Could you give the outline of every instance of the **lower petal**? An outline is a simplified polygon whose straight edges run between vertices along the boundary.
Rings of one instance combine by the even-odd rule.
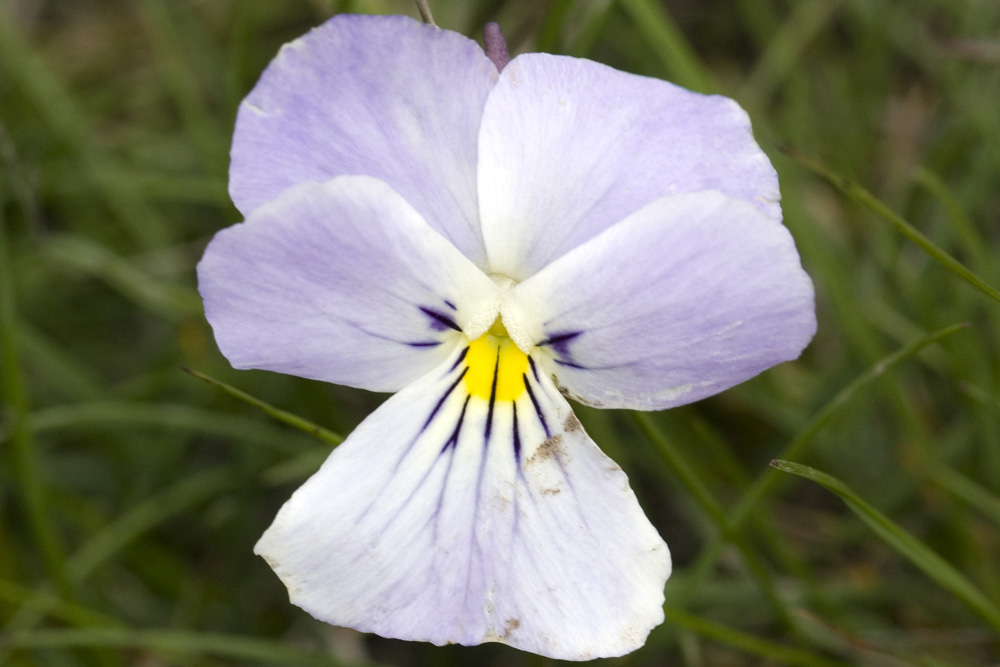
[[[671,570],[667,547],[643,514],[622,470],[598,449],[552,384],[525,358],[512,361],[524,365],[520,386],[513,386],[498,348],[494,382],[471,379],[470,350],[464,346],[448,363],[397,394],[371,415],[289,500],[256,547],[288,587],[292,601],[320,620],[396,638],[471,645],[493,640],[554,658],[581,660],[626,654],[642,645],[650,630],[662,621],[663,585]]]

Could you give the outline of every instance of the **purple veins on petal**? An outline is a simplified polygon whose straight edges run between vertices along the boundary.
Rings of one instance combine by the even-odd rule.
[[[493,422],[493,418],[496,399],[496,395],[500,361],[500,351],[498,347],[494,369],[485,428],[484,435],[487,445],[490,438]]]
[[[457,445],[471,396],[466,396],[458,419],[455,427],[452,433],[445,443],[441,450],[442,454],[450,448],[454,449]]]
[[[515,459],[520,475],[521,457],[521,445],[516,402],[512,402],[512,442]]]
[[[539,375],[534,359],[529,355],[528,359],[531,370],[533,375],[536,382],[541,382]],[[525,382],[527,386],[527,378]]]
[[[410,342],[404,343],[411,347],[421,348],[424,347],[434,347],[440,345],[442,341],[419,341],[415,342]]]
[[[419,433],[423,433],[432,422],[448,398],[463,380],[469,368],[465,368],[458,377],[447,389],[435,405]],[[459,358],[458,362],[456,362],[455,367],[459,364],[464,357],[467,351],[467,347]]]
[[[540,346],[549,346],[561,354],[566,353],[570,342],[582,334],[580,330],[552,335],[537,344]]]
[[[454,363],[450,368],[448,372],[449,374],[453,371],[464,361],[467,356],[469,351],[469,347],[465,346],[459,355]]]
[[[523,374],[523,378],[526,391],[534,408],[540,423],[543,428],[546,438],[551,437],[551,432],[546,420],[542,409],[529,381],[527,374]],[[538,381],[537,371],[532,361],[531,367],[535,373],[536,381]],[[531,361],[530,356],[528,361]]]
[[[548,347],[554,351],[557,356],[555,360],[557,364],[578,368],[585,368],[572,360],[572,355],[569,349],[570,343],[579,337],[582,333],[581,331],[572,331],[553,335],[538,343],[538,347]]]
[[[436,331],[442,331],[448,328],[461,332],[461,327],[448,316],[436,310],[422,306],[421,305],[418,309],[431,319],[431,327]]]
[[[462,363],[469,354],[469,347],[470,346],[466,345],[459,354],[457,359],[455,359],[455,363],[448,369],[448,373],[450,373],[457,368],[460,363]]]

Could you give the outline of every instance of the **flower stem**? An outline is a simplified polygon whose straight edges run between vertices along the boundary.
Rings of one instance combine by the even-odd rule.
[[[417,9],[423,22],[432,26],[438,27],[434,20],[427,0],[416,0]]]

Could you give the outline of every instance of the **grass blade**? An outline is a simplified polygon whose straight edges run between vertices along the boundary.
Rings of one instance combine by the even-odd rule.
[[[954,496],[993,521],[996,526],[1000,528],[1000,498],[995,495],[971,479],[954,470],[941,466],[929,474],[930,480],[937,484]]]
[[[775,468],[808,479],[823,486],[837,495],[870,527],[890,546],[927,574],[932,579],[958,597],[993,628],[1000,633],[1000,609],[964,576],[940,556],[876,509],[859,496],[844,483],[828,474],[804,465],[788,461],[775,460],[770,463]]]
[[[788,459],[800,457],[817,433],[830,422],[839,411],[864,389],[900,363],[915,356],[922,349],[968,327],[967,323],[958,323],[940,330],[906,345],[879,361],[837,393],[792,440],[777,458]],[[767,496],[783,478],[776,471],[767,468],[754,482],[729,515],[729,526],[734,533],[738,533]],[[714,564],[723,552],[722,546],[729,538],[721,533],[703,551],[694,567],[685,587],[677,599],[686,600],[709,575]]]
[[[968,323],[958,323],[939,330],[904,346],[881,360],[842,389],[825,405],[779,455],[778,459],[790,459],[799,458],[815,435],[832,420],[834,416],[862,390],[900,363],[915,356],[922,349],[968,327]],[[732,525],[736,528],[740,527],[753,512],[758,502],[777,484],[781,477],[768,470],[757,479],[732,513]]]
[[[117,619],[79,604],[65,601],[50,591],[38,588],[33,589],[11,581],[0,580],[0,601],[21,607],[43,615],[47,615],[73,625],[113,627],[122,624]],[[7,657],[0,653],[0,661]]]
[[[867,190],[843,177],[818,160],[790,146],[782,146],[781,150],[801,165],[826,180],[844,195],[865,207],[887,222],[904,236],[915,243],[931,257],[950,271],[995,301],[1000,303],[1000,292],[947,253],[903,218],[890,209]]]
[[[135,505],[95,534],[68,561],[68,573],[74,582],[81,581],[104,562],[139,536],[173,516],[220,493],[231,481],[232,473],[229,469],[219,468],[199,473],[193,476],[184,478],[169,488]]]
[[[174,320],[189,317],[199,317],[203,311],[201,301],[194,289],[153,278],[130,261],[119,256],[95,241],[82,237],[64,234],[50,237],[43,246],[43,254],[60,270],[71,269],[99,279],[131,301],[157,315]]]
[[[757,109],[767,102],[789,74],[794,71],[801,60],[802,54],[818,34],[828,29],[829,23],[839,8],[840,1],[815,0],[811,2],[798,3],[778,32],[769,39],[766,48],[742,86],[737,97],[748,108]]]
[[[713,622],[674,608],[665,608],[664,612],[667,620],[672,623],[684,627],[704,636],[760,657],[799,667],[848,667],[850,663],[827,659],[806,651],[792,648],[768,641],[725,625]]]
[[[717,87],[699,57],[676,24],[660,3],[649,0],[618,0],[618,3],[633,20],[652,50],[660,61],[671,80],[682,86],[699,92],[714,93]]]
[[[68,431],[88,427],[118,425],[133,427],[152,427],[209,434],[285,452],[299,452],[303,443],[313,441],[304,439],[300,442],[289,442],[288,432],[280,428],[262,427],[258,420],[185,405],[165,403],[141,403],[130,401],[98,401],[55,406],[34,411],[31,415],[30,428],[37,434],[53,431]],[[0,444],[5,440],[0,433]]]
[[[777,616],[784,625],[793,630],[797,628],[787,603],[781,596],[773,577],[743,535],[732,530],[728,517],[724,508],[713,496],[704,480],[695,467],[691,465],[657,425],[648,413],[632,412],[632,416],[639,427],[653,445],[661,459],[677,476],[717,527],[720,533],[727,536],[736,546],[749,570],[757,581],[761,590],[772,606]]]
[[[47,492],[35,441],[29,427],[29,408],[27,388],[21,365],[19,325],[11,259],[8,255],[9,244],[6,235],[6,223],[2,216],[3,208],[3,184],[0,182],[0,372],[0,393],[10,408],[12,424],[10,431],[12,470],[27,516],[28,530],[36,544],[47,574],[65,599],[72,601],[75,596],[64,566],[64,552],[48,508]]]
[[[67,574],[74,585],[80,585],[95,570],[129,544],[161,523],[195,505],[216,495],[230,483],[230,470],[219,468],[184,478],[169,488],[131,507],[127,512],[111,521],[89,539],[66,563]],[[44,589],[37,589],[19,597],[9,592],[20,605],[18,612],[12,616],[6,630],[18,629],[24,631],[40,622],[47,615],[58,616],[78,625],[96,625],[109,626],[120,625],[119,621],[103,615],[86,614]],[[4,662],[3,643],[0,638],[0,663]],[[4,597],[4,582],[0,581],[0,600]]]
[[[77,647],[122,648],[176,655],[181,653],[212,655],[251,661],[271,665],[303,665],[325,667],[334,667],[345,664],[328,655],[291,648],[279,643],[245,636],[165,630],[139,630],[112,628],[86,628],[82,629],[61,629],[26,631],[17,631],[0,634],[0,649],[47,649]]]
[[[97,133],[83,120],[86,115],[66,85],[18,30],[19,23],[7,7],[11,3],[4,3],[0,8],[0,69],[23,98],[36,108],[49,133],[67,146],[79,164],[78,176],[89,181],[92,186],[102,197],[132,241],[145,250],[167,245],[172,236],[171,227],[155,208],[149,207],[127,179],[109,178],[112,173],[127,174],[127,168],[117,168],[117,162],[103,146],[93,140]]]

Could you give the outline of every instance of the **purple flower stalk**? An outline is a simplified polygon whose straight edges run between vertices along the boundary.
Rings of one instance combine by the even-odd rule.
[[[496,641],[555,658],[579,660],[630,653],[663,618],[664,584],[672,569],[668,549],[639,506],[623,471],[594,445],[563,396],[597,407],[660,410],[712,395],[798,355],[815,333],[813,290],[782,220],[776,173],[753,139],[747,116],[731,99],[692,93],[665,82],[623,73],[591,61],[537,53],[510,58],[497,28],[487,28],[487,54],[470,39],[402,17],[339,16],[282,49],[240,108],[233,142],[229,192],[247,220],[216,234],[198,268],[200,289],[219,347],[236,368],[259,368],[395,394],[362,423],[285,505],[256,547],[289,589],[292,601],[320,620],[386,636],[445,644]]]

